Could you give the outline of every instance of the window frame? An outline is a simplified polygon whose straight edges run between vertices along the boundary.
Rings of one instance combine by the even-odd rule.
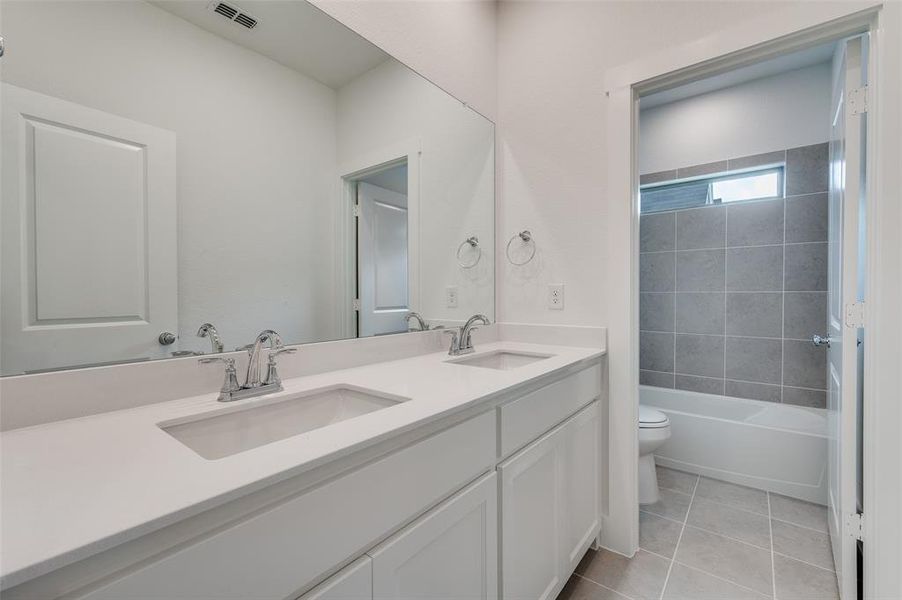
[[[785,181],[786,163],[777,163],[756,167],[723,172],[717,174],[659,182],[644,185],[640,185],[640,214],[647,214],[659,212],[666,212],[711,206],[780,199],[786,198]],[[739,179],[745,177],[765,175],[775,172],[778,177],[777,186],[778,194],[740,200],[716,201],[713,197],[713,186],[715,182]],[[642,207],[642,192],[646,190],[665,190],[697,185],[702,182],[706,182],[708,191],[705,203],[694,206],[645,211]]]

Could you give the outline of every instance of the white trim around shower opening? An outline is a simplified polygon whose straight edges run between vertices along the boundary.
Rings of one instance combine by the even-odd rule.
[[[902,404],[897,399],[902,388],[897,343],[902,336],[902,246],[902,202],[898,199],[902,183],[901,107],[902,103],[902,3],[869,0],[857,3],[798,3],[692,42],[676,46],[610,70],[605,79],[607,142],[607,197],[623,199],[609,204],[607,250],[609,257],[631,256],[629,261],[610,260],[609,289],[614,290],[608,304],[610,398],[622,401],[611,402],[609,460],[612,484],[608,511],[604,514],[599,545],[630,557],[638,549],[637,463],[638,445],[636,430],[639,385],[638,336],[639,179],[638,154],[638,97],[807,47],[865,32],[870,33],[867,213],[868,294],[867,309],[868,331],[865,342],[865,402],[863,422],[864,482],[864,533],[867,550],[863,572],[864,598],[895,597],[902,588],[902,508],[902,442],[897,432],[902,428]]]

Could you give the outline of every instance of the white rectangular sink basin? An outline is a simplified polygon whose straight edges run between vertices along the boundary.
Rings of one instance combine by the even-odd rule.
[[[213,414],[202,415],[158,424],[161,429],[206,459],[218,459],[357,417],[368,413],[395,405],[409,399],[346,385],[339,385],[329,388],[307,391],[291,396],[260,404],[217,411]]]
[[[523,352],[500,350],[454,360],[446,361],[451,363],[477,367],[501,370],[511,370],[552,357],[554,355]]]

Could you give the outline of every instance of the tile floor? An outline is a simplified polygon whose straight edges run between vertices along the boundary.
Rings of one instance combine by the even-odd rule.
[[[631,559],[606,551],[589,551],[557,600],[737,600],[769,598],[780,600],[839,600],[827,529],[827,513],[824,507],[778,495],[664,468],[657,467],[662,499],[656,504],[642,507],[640,514],[640,551]]]

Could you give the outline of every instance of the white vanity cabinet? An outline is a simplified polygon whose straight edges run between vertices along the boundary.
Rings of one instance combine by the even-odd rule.
[[[502,595],[505,600],[553,600],[598,532],[599,523],[598,492],[598,405],[596,401],[500,465],[502,530]]]
[[[373,562],[373,600],[421,600],[425,598],[436,598],[462,600],[495,600],[497,596],[497,486],[495,472],[483,477],[419,519],[370,552]]]

